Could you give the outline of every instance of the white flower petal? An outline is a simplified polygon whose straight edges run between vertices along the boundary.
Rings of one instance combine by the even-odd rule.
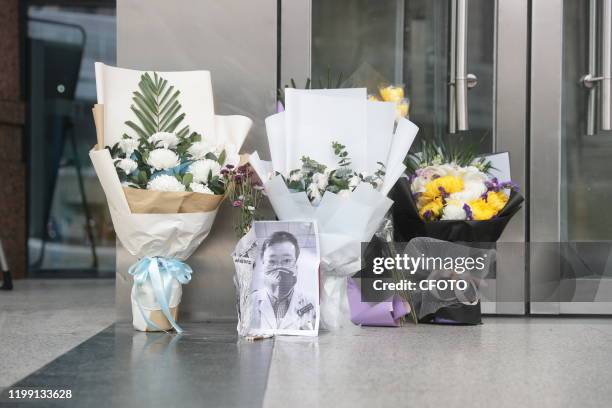
[[[162,174],[155,177],[151,179],[147,185],[147,189],[152,190],[158,191],[177,192],[185,191],[185,186],[180,182],[175,178],[177,177]]]
[[[135,161],[131,159],[127,158],[125,159],[120,159],[116,164],[117,167],[123,170],[123,172],[127,175],[131,174],[132,172],[136,170],[138,166],[137,165],[136,161]]]
[[[206,141],[198,141],[200,142],[195,142],[188,148],[188,153],[193,159],[197,160],[201,160],[205,159],[208,153],[215,153],[215,146],[210,143]]]
[[[130,157],[134,151],[138,149],[139,143],[138,139],[128,138],[124,138],[119,141],[119,146],[123,152],[125,152],[127,158],[131,158]]]
[[[176,148],[179,142],[178,137],[174,133],[168,132],[158,132],[151,135],[148,139],[148,141],[153,144],[158,148],[162,147],[166,149],[172,149]]]
[[[465,203],[461,201],[450,201],[444,207],[441,219],[444,220],[466,220],[467,216],[465,211],[463,207]]]
[[[156,170],[165,170],[173,168],[180,164],[179,158],[177,154],[171,150],[167,149],[155,149],[150,152],[147,160],[147,164],[148,164]]]
[[[199,183],[192,182],[189,186],[192,191],[195,192],[207,194],[213,194],[215,193],[211,190],[205,185],[201,183]]]
[[[218,162],[210,159],[205,159],[203,160],[199,160],[191,164],[187,171],[193,175],[193,181],[197,183],[204,183],[208,182],[209,175],[215,176],[220,174],[221,168]]]

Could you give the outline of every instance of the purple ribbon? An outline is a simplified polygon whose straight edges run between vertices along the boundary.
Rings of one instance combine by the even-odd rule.
[[[409,307],[399,295],[393,295],[386,301],[377,303],[373,302],[361,302],[361,290],[355,281],[349,277],[347,285],[347,292],[351,313],[351,320],[355,325],[370,326],[399,327],[400,323],[400,319],[411,311]]]

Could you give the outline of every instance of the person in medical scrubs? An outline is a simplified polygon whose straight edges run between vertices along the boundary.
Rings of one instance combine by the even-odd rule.
[[[297,290],[296,286],[298,274],[297,264],[300,253],[300,249],[297,239],[291,233],[284,231],[276,231],[264,243],[261,250],[261,258],[263,270],[263,288],[253,292],[254,311],[252,323],[252,328],[263,329],[288,330],[314,330],[316,313],[313,301],[307,296]]]

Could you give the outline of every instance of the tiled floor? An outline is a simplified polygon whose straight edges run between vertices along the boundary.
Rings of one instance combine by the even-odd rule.
[[[102,280],[16,280],[14,291],[0,291],[0,389],[6,387],[56,358],[111,324],[115,319],[114,304],[114,281],[107,279]]]
[[[125,324],[113,325],[18,383],[16,387],[70,387],[76,397],[54,404],[47,401],[44,406],[108,407],[145,406],[149,408],[174,406],[257,407],[349,407],[402,406],[437,407],[442,406],[493,407],[612,407],[612,318],[517,318],[486,318],[483,325],[462,327],[423,325],[398,328],[358,328],[332,333],[323,333],[317,338],[297,338],[285,337],[257,342],[248,342],[237,339],[234,325],[226,323],[185,323],[186,334],[182,336],[159,333],[138,333]],[[53,316],[71,316],[72,321],[49,325],[66,331],[84,323],[92,313],[82,309],[86,302],[69,299],[63,312],[48,314],[49,323],[54,321]],[[30,370],[46,338],[40,330],[36,336],[20,338],[20,350],[29,350]],[[32,305],[32,310],[22,316],[45,316]],[[18,329],[17,321],[13,320],[13,329]],[[8,401],[0,397],[0,406]],[[84,315],[80,324],[77,315]]]

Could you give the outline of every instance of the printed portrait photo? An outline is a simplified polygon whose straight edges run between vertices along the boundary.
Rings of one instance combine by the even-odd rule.
[[[319,261],[320,257],[315,223],[298,221],[286,222],[282,221],[261,221],[254,224],[258,253],[251,286],[251,297],[252,305],[250,331],[264,334],[317,335],[319,324]]]

